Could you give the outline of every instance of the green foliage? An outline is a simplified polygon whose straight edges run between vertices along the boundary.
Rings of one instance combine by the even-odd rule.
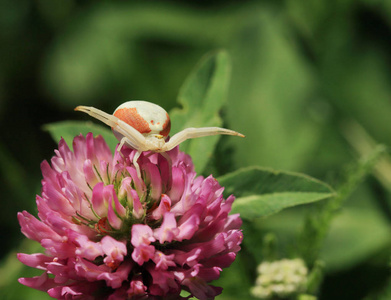
[[[254,285],[255,277],[255,273],[254,268],[257,266],[253,264],[252,259],[242,249],[238,255],[236,259],[230,267],[230,272],[222,272],[220,279],[213,283],[217,286],[222,286],[224,290],[222,294],[218,299],[226,300],[243,299],[254,299],[250,293],[250,288]]]
[[[15,271],[16,263],[13,252],[22,236],[15,217],[17,211],[34,207],[34,194],[40,191],[40,161],[50,158],[60,136],[72,147],[72,136],[90,131],[104,136],[113,151],[117,142],[107,126],[75,121],[55,123],[59,120],[92,119],[72,110],[78,105],[90,105],[109,112],[125,101],[141,99],[157,103],[171,113],[174,133],[185,127],[222,126],[246,134],[246,139],[224,137],[217,144],[218,137],[210,137],[184,142],[181,148],[192,155],[198,172],[220,174],[240,168],[219,178],[226,195],[233,193],[237,199],[233,208],[245,218],[243,249],[232,266],[223,272],[217,284],[225,288],[219,299],[252,299],[247,290],[255,283],[252,271],[266,256],[264,237],[270,234],[275,237],[276,257],[303,256],[309,264],[316,267],[320,258],[325,265],[318,275],[328,283],[339,273],[340,281],[350,283],[320,289],[319,299],[362,299],[384,289],[383,299],[388,299],[387,277],[381,277],[375,285],[357,276],[364,264],[373,266],[373,260],[384,266],[388,265],[387,255],[391,250],[390,232],[391,200],[390,157],[383,153],[380,160],[355,162],[371,153],[377,143],[391,146],[391,128],[388,123],[391,112],[390,57],[391,1],[331,1],[321,0],[184,2],[152,1],[103,2],[49,1],[3,0],[0,4],[1,57],[0,74],[0,122],[2,126],[0,153],[3,207],[0,215],[3,237],[1,278],[5,279],[0,292],[0,299],[42,299],[45,294],[19,286],[15,277],[28,275],[25,270]],[[336,197],[328,185],[296,173],[270,171],[253,165],[305,173],[329,182],[337,190]],[[347,164],[355,166],[344,176],[336,176]],[[351,123],[360,125],[364,134],[357,134]],[[46,129],[54,139],[55,144],[41,128],[48,123]],[[321,199],[326,200],[307,205],[299,205]],[[338,297],[330,296],[332,290],[338,290]],[[22,246],[24,252],[36,251]],[[317,287],[306,292],[316,293]],[[202,62],[193,67],[203,55]]]
[[[210,54],[203,58],[194,71],[189,76],[179,91],[178,102],[182,105],[182,109],[175,108],[170,112],[170,116],[172,123],[172,132],[175,133],[185,128],[192,127],[222,127],[222,122],[219,113],[226,100],[230,75],[230,63],[228,53],[221,51],[214,54]],[[189,154],[192,158],[197,172],[201,174],[210,159],[220,136],[212,136],[206,138],[190,140],[180,145],[180,149]]]
[[[220,184],[226,187],[225,194],[234,193],[237,197],[232,209],[232,213],[240,213],[242,218],[250,220],[256,218],[269,216],[287,208],[326,199],[335,195],[329,186],[311,177],[295,173],[275,171],[258,167],[243,168],[219,178]],[[174,131],[179,131],[191,125],[196,126],[221,126],[222,121],[218,113],[225,101],[225,96],[227,92],[229,68],[229,61],[227,52],[220,51],[214,54],[207,55],[190,75],[181,89],[179,96],[179,100],[183,107],[182,111],[176,108],[171,114],[173,124],[175,124]],[[73,137],[81,133],[93,132],[95,134],[101,134],[109,143],[113,150],[116,142],[110,130],[104,127],[90,123],[69,121],[45,125],[44,129],[51,134],[55,141],[62,137],[71,146]],[[207,140],[199,139],[189,141],[184,150],[192,155],[196,168],[203,170],[213,152],[219,137]],[[252,284],[251,275],[247,280],[248,289],[243,293],[248,296],[249,289]],[[244,268],[241,264],[238,268]]]
[[[308,276],[307,287],[307,293],[311,294],[313,295],[318,293],[319,288],[321,285],[323,280],[324,274],[324,269],[325,265],[323,261],[317,260],[314,264],[313,268]]]
[[[389,238],[391,233],[387,222],[383,216],[375,211],[366,209],[351,208],[349,211],[344,211],[336,215],[332,225],[327,232],[327,239],[322,241],[325,243],[318,246],[321,248],[320,256],[326,263],[326,267],[328,271],[347,269],[359,264],[371,257],[372,253],[381,253],[382,250],[387,248],[390,244]]]
[[[334,196],[333,190],[325,184],[319,181],[304,175],[265,169],[257,167],[241,169],[237,171],[223,176],[218,179],[221,185],[226,187],[225,192],[226,196],[232,193],[237,197],[233,205],[232,212],[241,214],[241,217],[250,220],[259,217],[264,217],[276,213],[285,208],[326,199]]]
[[[385,150],[384,146],[379,146],[370,156],[364,159],[355,166],[349,172],[339,188],[339,192],[337,196],[326,203],[324,207],[307,218],[301,233],[301,239],[298,244],[300,248],[301,256],[305,258],[308,265],[312,266],[315,261],[318,257],[323,242],[329,231],[332,219],[336,216],[337,211],[341,209],[343,203],[352,193],[362,181],[363,179],[374,166],[378,160],[380,156],[384,154]],[[365,250],[379,247],[375,240],[384,241],[390,231],[386,227],[380,226],[370,237],[371,242],[367,243],[362,237],[356,237],[356,234],[350,232],[343,240],[347,240],[356,238],[361,243],[355,243],[356,247],[343,250],[342,259],[338,265],[343,264],[348,250],[352,254],[347,256],[352,259],[363,253],[359,251],[364,246]],[[361,230],[354,232],[360,232],[360,236],[364,231],[369,230],[368,233],[374,229],[371,226],[374,222],[365,222],[365,217],[373,212],[361,213],[358,219],[352,218],[344,225],[351,226],[364,226]],[[345,231],[339,230],[337,236],[341,235]],[[381,219],[376,219],[377,222],[381,222]],[[331,252],[333,253],[339,252],[338,250]]]
[[[90,121],[86,122],[76,121],[64,121],[50,124],[46,124],[43,128],[45,131],[49,132],[55,142],[57,142],[62,138],[66,141],[67,145],[73,150],[73,141],[74,137],[81,134],[85,136],[87,133],[91,132],[95,135],[101,135],[109,146],[112,151],[114,151],[116,146],[118,143],[111,130],[106,126],[99,125],[95,124]]]
[[[0,285],[0,298],[5,300],[22,299],[41,300],[52,299],[50,296],[37,290],[22,285],[16,280],[21,277],[27,277],[40,276],[43,272],[43,271],[31,268],[20,263],[16,257],[16,252],[14,248],[7,257],[5,257],[0,266],[0,278],[2,278]],[[17,252],[24,251],[31,253],[42,252],[43,250],[41,246],[37,242],[29,240],[24,240]]]

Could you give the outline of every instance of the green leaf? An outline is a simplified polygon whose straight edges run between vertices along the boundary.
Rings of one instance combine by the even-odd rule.
[[[389,225],[381,212],[376,209],[376,204],[372,202],[371,206],[357,207],[348,206],[341,210],[332,223],[320,253],[320,259],[325,262],[326,272],[341,272],[353,268],[378,254],[383,250],[389,248],[391,234]],[[249,247],[259,240],[257,236],[261,230],[274,233],[278,236],[280,249],[286,249],[292,246],[292,237],[296,236],[302,225],[305,213],[301,210],[286,210],[267,219],[258,219],[259,222],[251,222],[251,226],[255,227],[250,233],[247,229],[244,241]],[[260,242],[256,247],[255,252],[260,248]],[[367,202],[374,201],[370,197]],[[249,234],[251,234],[251,238],[249,240]]]
[[[242,218],[251,219],[268,216],[278,212],[285,208],[286,208],[302,204],[309,203],[329,198],[332,194],[328,193],[317,193],[309,192],[305,193],[299,192],[294,192],[290,193],[280,193],[261,195],[257,195],[245,197],[239,197],[233,205],[232,212],[235,213],[240,213]]]
[[[259,217],[264,217],[278,212],[285,208],[321,200],[334,196],[334,192],[331,187],[324,183],[311,177],[296,173],[284,172],[271,170],[258,167],[249,167],[231,173],[218,178],[221,185],[225,187],[225,195],[234,194],[237,198],[233,205],[232,212],[241,214],[241,217],[249,220]]]
[[[243,29],[247,37],[233,40],[232,47],[228,49],[232,53],[233,69],[229,97],[227,104],[226,114],[230,127],[246,135],[246,139],[232,139],[232,144],[235,148],[234,159],[238,165],[243,167],[257,165],[294,170],[304,170],[316,149],[322,140],[321,125],[323,121],[317,122],[312,114],[317,104],[321,103],[321,96],[316,94],[318,98],[315,102],[313,96],[317,88],[317,78],[299,51],[299,47],[287,25],[281,18],[276,18],[267,8],[257,13],[254,7],[255,14],[249,13],[247,19],[252,21],[253,25]],[[326,116],[328,110],[323,108],[321,117]],[[340,154],[333,150],[332,154]],[[255,15],[256,19],[250,18]]]
[[[1,261],[0,268],[0,278],[2,278],[0,285],[0,299],[5,300],[15,300],[19,299],[40,300],[52,299],[47,293],[22,285],[16,280],[21,277],[29,277],[40,276],[44,271],[29,267],[23,264],[17,259],[16,252],[31,253],[42,252],[43,250],[39,243],[34,241],[25,239],[18,249],[14,249]]]
[[[194,70],[189,76],[181,88],[178,97],[178,102],[182,105],[182,109],[175,108],[169,113],[172,120],[172,132],[176,133],[188,127],[210,127],[214,126],[221,127],[222,123],[219,113],[226,100],[231,67],[228,55],[225,51],[219,51],[205,56]],[[220,136],[211,136],[187,141],[180,146],[182,150],[192,156],[197,172],[201,173],[204,169],[211,156]]]
[[[389,249],[391,232],[389,224],[380,211],[367,208],[360,208],[350,207],[345,209],[337,215],[331,227],[320,254],[321,259],[325,261],[327,270],[332,271],[351,268],[380,252],[383,249]]]
[[[102,135],[109,147],[113,152],[118,142],[111,131],[111,130],[104,126],[98,125],[91,122],[77,121],[64,121],[44,125],[43,130],[48,131],[56,143],[61,139],[61,136],[72,149],[72,144],[74,137],[80,134],[86,135],[87,133],[91,132],[95,135]]]

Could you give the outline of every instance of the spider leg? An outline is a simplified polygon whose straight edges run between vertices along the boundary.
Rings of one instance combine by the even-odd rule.
[[[179,132],[170,138],[170,140],[165,144],[164,151],[168,151],[172,149],[184,141],[188,139],[196,138],[200,137],[218,135],[231,135],[235,136],[244,137],[244,135],[232,130],[216,127],[205,127],[201,128],[187,128]]]
[[[120,145],[117,150],[119,151],[125,143],[135,149],[139,151],[147,151],[145,143],[146,139],[141,133],[134,128],[123,121],[112,115],[104,112],[100,110],[93,107],[79,106],[75,108],[76,111],[80,111],[86,113],[95,118],[101,121],[111,127],[115,131],[124,137],[120,140]]]
[[[141,181],[142,181],[141,172],[139,165],[137,161],[139,158],[142,152],[143,151],[137,151],[134,156],[132,161],[134,166],[135,166],[137,173],[138,176]]]
[[[106,113],[100,110],[93,107],[82,106],[78,106],[74,110],[84,112],[108,125],[115,131],[121,135],[120,142],[117,148],[117,152],[119,152],[125,143],[137,151],[133,158],[133,164],[136,169],[138,177],[142,180],[141,172],[140,167],[137,161],[143,151],[148,151],[145,137],[138,131],[134,128],[123,121],[112,115]]]
[[[123,146],[126,142],[127,138],[125,137],[123,137],[120,142],[116,150],[118,151],[116,152],[120,152]]]
[[[116,126],[117,122],[117,118],[96,108],[92,107],[82,106],[77,106],[75,109],[75,111],[80,111],[86,113],[95,118],[112,127]]]

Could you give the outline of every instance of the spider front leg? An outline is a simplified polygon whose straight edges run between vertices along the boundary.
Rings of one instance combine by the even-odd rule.
[[[122,148],[126,142],[126,137],[123,137],[120,142],[116,149],[117,152],[120,152]]]
[[[142,180],[140,167],[137,161],[143,151],[147,151],[147,145],[145,137],[137,130],[120,119],[112,115],[106,113],[100,110],[93,107],[82,106],[78,106],[74,110],[84,112],[110,126],[114,131],[114,133],[120,142],[117,148],[117,152],[121,152],[120,151],[125,143],[126,144],[137,151],[133,159],[133,165],[135,166],[139,179]]]
[[[135,167],[139,179],[142,180],[140,167],[139,166],[138,162],[137,162],[142,152],[143,151],[137,151],[135,154],[133,159],[132,162]],[[127,138],[125,137],[123,137],[120,142],[116,149],[117,152],[120,152],[125,143],[127,143]],[[122,156],[122,153],[121,154]]]
[[[141,181],[143,181],[142,179],[140,167],[137,161],[138,161],[139,158],[142,152],[143,151],[137,151],[134,156],[132,162],[136,169],[138,177]]]
[[[205,127],[201,128],[187,128],[181,131],[176,134],[166,143],[164,147],[164,151],[168,151],[172,149],[184,141],[189,139],[207,136],[220,135],[230,135],[242,137],[246,137],[244,135],[235,131],[223,128],[215,127]]]
[[[138,178],[141,180],[139,181],[143,181],[141,173],[141,171],[140,167],[138,163],[138,160],[140,156],[143,151],[138,150],[134,155],[132,162],[136,170]],[[120,152],[124,144],[128,142],[126,137],[123,137],[120,142],[116,149],[117,152]],[[122,153],[121,154],[123,157]]]
[[[74,110],[84,112],[108,125],[113,129],[115,134],[117,138],[120,142],[121,148],[125,143],[134,149],[141,151],[146,151],[149,149],[145,149],[146,144],[146,140],[144,136],[138,131],[134,128],[120,119],[110,114],[108,114],[100,110],[93,107],[82,106],[78,106]]]

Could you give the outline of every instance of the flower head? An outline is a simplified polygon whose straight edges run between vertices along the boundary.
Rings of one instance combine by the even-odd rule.
[[[254,297],[264,299],[273,299],[276,297],[280,298],[289,297],[304,291],[307,280],[307,275],[308,271],[302,259],[284,259],[283,260],[271,262],[263,262],[257,267],[258,276],[256,280],[256,285],[251,289],[251,293]]]
[[[229,215],[234,196],[224,199],[222,195],[223,189],[213,177],[196,177],[190,157],[176,148],[167,153],[171,159],[171,164],[159,153],[143,152],[138,161],[143,177],[139,178],[131,160],[137,151],[125,147],[113,155],[102,137],[94,137],[90,133],[86,137],[78,136],[73,141],[73,153],[62,139],[50,163],[44,161],[41,166],[43,176],[41,197],[37,195],[38,219],[25,211],[17,214],[24,236],[39,242],[46,250],[45,254],[18,254],[19,260],[29,266],[44,270],[40,277],[18,279],[22,284],[47,292],[51,296],[58,299],[180,299],[180,291],[185,290],[199,299],[212,299],[221,292],[221,288],[211,286],[209,282],[218,278],[222,269],[229,266],[234,260],[242,239],[240,215]]]

